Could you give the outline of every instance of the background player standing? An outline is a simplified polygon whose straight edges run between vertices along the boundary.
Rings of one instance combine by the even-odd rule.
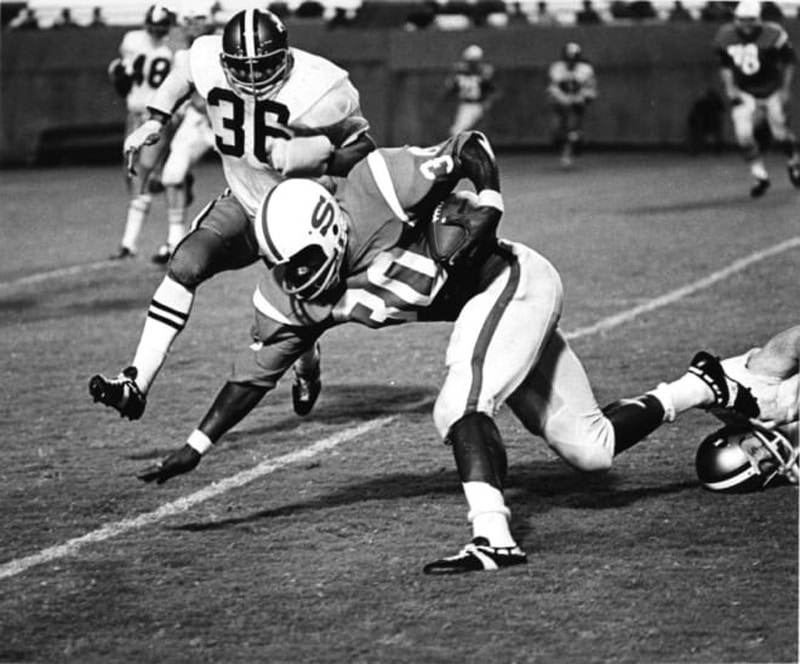
[[[194,179],[191,170],[214,145],[214,134],[205,111],[204,101],[197,93],[193,93],[190,98],[175,115],[179,124],[169,145],[169,153],[162,168],[161,179],[166,194],[169,235],[166,242],[159,247],[152,261],[159,264],[166,264],[187,230],[186,218],[188,208],[193,200],[193,185]],[[207,11],[194,7],[189,7],[181,15],[181,28],[187,49],[198,36],[214,33],[215,25],[209,19]]]
[[[120,56],[109,64],[109,76],[117,92],[126,98],[127,111],[126,136],[145,123],[147,106],[172,69],[174,54],[172,46],[168,42],[168,35],[174,22],[174,14],[162,4],[153,4],[146,12],[143,30],[130,31],[124,35],[120,48]],[[125,225],[118,252],[114,257],[121,259],[133,257],[136,253],[139,234],[151,208],[153,195],[151,188],[156,189],[160,183],[154,179],[154,174],[163,163],[169,146],[169,139],[158,144],[149,146],[140,153],[138,171],[134,174],[127,172],[127,184],[130,197],[127,209]],[[183,224],[169,224],[167,244],[179,241],[185,230]],[[168,139],[174,130],[174,122],[164,129]],[[171,199],[177,199],[177,194],[171,193]]]
[[[550,65],[547,93],[553,112],[553,129],[555,141],[561,152],[561,162],[564,167],[569,167],[573,164],[576,148],[583,139],[583,124],[586,107],[596,99],[598,92],[595,71],[592,65],[583,58],[581,46],[575,42],[569,42],[563,47],[561,58]]]
[[[761,20],[761,3],[757,0],[744,0],[736,6],[733,22],[723,26],[716,35],[715,48],[720,60],[720,73],[725,93],[728,99],[736,140],[749,166],[750,173],[755,181],[750,192],[753,198],[762,196],[770,186],[770,179],[763,158],[763,151],[756,137],[755,130],[760,122],[766,121],[773,141],[781,148],[787,158],[787,169],[790,181],[796,187],[800,187],[800,158],[796,137],[789,127],[789,106],[796,56],[787,32],[778,24]]]
[[[126,139],[125,150],[134,156],[161,139],[176,109],[194,91],[205,101],[228,189],[202,209],[191,230],[172,255],[165,278],[155,291],[132,363],[115,378],[94,375],[88,388],[93,399],[117,410],[124,417],[137,420],[145,410],[146,396],[176,338],[186,326],[198,286],[220,272],[247,267],[260,259],[253,221],[260,201],[276,184],[291,176],[317,177],[333,188],[335,176],[343,176],[375,146],[367,133],[369,126],[360,109],[359,95],[345,71],[323,58],[289,46],[286,28],[277,16],[266,10],[250,9],[233,14],[220,35],[198,37],[188,51],[178,51],[174,69],[148,107],[149,119]],[[319,351],[315,346],[298,361],[292,393],[295,411],[302,415],[310,411],[320,391]]]
[[[452,136],[477,127],[493,104],[498,94],[494,81],[494,66],[484,61],[484,51],[480,46],[473,44],[464,49],[460,60],[455,64],[453,72],[444,83],[448,96],[455,96],[458,101],[456,112],[448,134]]]

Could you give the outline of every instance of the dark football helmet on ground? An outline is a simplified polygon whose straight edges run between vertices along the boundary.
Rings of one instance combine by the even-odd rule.
[[[221,63],[227,79],[232,88],[240,94],[263,98],[268,94],[288,76],[291,66],[291,61],[286,27],[276,15],[267,10],[249,9],[238,12],[230,19],[223,29]]]
[[[705,488],[716,492],[741,493],[764,489],[773,479],[781,477],[793,484],[798,483],[798,449],[780,431],[767,429],[754,422],[747,426],[726,426],[704,439],[697,450],[696,459],[696,469],[698,477]]]

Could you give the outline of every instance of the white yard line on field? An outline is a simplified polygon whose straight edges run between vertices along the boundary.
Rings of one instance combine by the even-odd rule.
[[[53,279],[65,278],[82,274],[98,270],[115,264],[116,262],[113,258],[100,261],[50,270],[7,281],[0,282],[0,290],[5,290],[35,284]]]
[[[258,479],[290,464],[310,459],[337,446],[390,423],[399,417],[399,414],[368,421],[323,439],[305,448],[271,459],[266,459],[250,469],[243,471],[139,516],[109,524],[80,537],[72,539],[63,544],[47,548],[33,555],[12,560],[0,566],[0,579],[15,576],[32,567],[74,554],[86,544],[101,542],[133,530],[153,524],[173,515],[185,512],[194,506]],[[616,328],[643,314],[671,304],[744,270],[753,264],[800,246],[800,235],[753,253],[703,278],[619,313],[602,319],[593,325],[575,330],[565,335],[570,339],[584,337]],[[55,276],[66,276],[63,271],[40,274],[40,280]],[[100,263],[83,267],[96,270]],[[70,274],[79,273],[78,268],[72,268]],[[36,276],[27,278],[29,284]]]

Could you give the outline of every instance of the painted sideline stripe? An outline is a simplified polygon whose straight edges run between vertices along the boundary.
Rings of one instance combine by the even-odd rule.
[[[98,270],[112,265],[117,262],[113,259],[105,259],[105,260],[42,272],[8,281],[0,282],[0,290],[8,289],[35,284],[52,279],[64,278]]]
[[[90,543],[101,542],[129,531],[141,528],[173,515],[185,512],[195,505],[245,485],[287,465],[312,458],[319,454],[392,422],[399,417],[399,414],[372,420],[330,436],[300,450],[271,459],[266,459],[250,469],[241,472],[210,485],[194,493],[162,506],[156,510],[128,519],[109,524],[80,537],[72,539],[63,544],[47,548],[36,554],[10,561],[0,567],[0,579],[14,576],[34,566],[74,554],[83,546]],[[643,304],[602,319],[595,324],[566,334],[567,338],[572,339],[588,336],[618,327],[642,314],[668,305],[714,284],[760,261],[788,250],[800,246],[800,235],[752,254],[691,284],[672,291]],[[419,407],[419,403],[409,406],[408,410]]]
[[[706,277],[637,306],[619,313],[602,319],[590,326],[577,329],[564,335],[569,339],[573,339],[591,335],[612,329],[632,320],[643,314],[666,306],[704,289],[708,288],[714,284],[744,270],[754,264],[768,258],[800,246],[800,236],[796,236],[785,241],[749,255],[732,263],[727,267],[714,272]]]
[[[33,566],[73,554],[86,544],[103,541],[122,534],[157,522],[167,517],[185,512],[195,505],[225,493],[232,489],[241,487],[259,478],[287,465],[312,458],[343,443],[383,426],[397,418],[397,414],[366,422],[323,439],[308,447],[271,459],[266,459],[250,469],[240,472],[193,493],[166,504],[153,511],[128,519],[109,524],[80,537],[72,539],[63,544],[47,548],[36,554],[15,560],[0,566],[0,579],[16,575]]]

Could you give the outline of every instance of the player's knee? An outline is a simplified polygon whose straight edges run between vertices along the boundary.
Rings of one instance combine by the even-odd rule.
[[[440,437],[444,440],[453,424],[464,416],[464,407],[463,403],[457,403],[449,395],[446,390],[442,390],[436,400],[433,410],[433,420]]]
[[[166,187],[179,187],[183,186],[186,177],[187,169],[178,166],[172,165],[168,162],[163,168],[161,178],[162,184]]]
[[[611,422],[598,410],[592,417],[576,423],[576,427],[559,439],[548,435],[548,442],[565,462],[574,468],[583,472],[592,473],[606,472],[612,467],[614,455],[614,431]]]
[[[204,241],[203,233],[194,232],[186,236],[173,253],[169,266],[168,274],[172,279],[186,288],[193,291],[201,284],[217,272],[214,268],[213,253]]]

